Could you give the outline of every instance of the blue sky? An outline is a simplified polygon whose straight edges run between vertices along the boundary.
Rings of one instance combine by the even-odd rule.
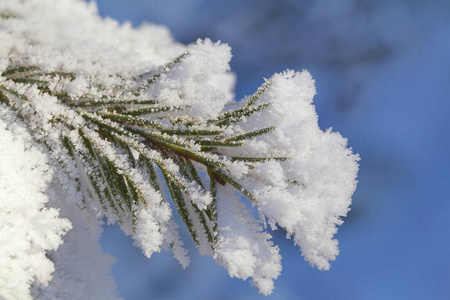
[[[286,69],[308,69],[316,79],[318,94],[315,99],[320,126],[324,129],[331,126],[349,139],[349,144],[361,157],[358,189],[353,198],[352,210],[337,234],[341,252],[329,271],[319,271],[310,267],[303,259],[299,250],[279,232],[273,233],[283,256],[283,273],[275,283],[276,289],[267,299],[448,299],[450,295],[450,230],[449,155],[450,103],[450,1],[359,1],[355,0],[279,1],[220,1],[188,0],[179,1],[97,0],[100,13],[121,21],[129,20],[137,27],[142,21],[167,25],[177,40],[186,44],[205,37],[231,44],[233,54],[232,69],[237,75],[236,99],[254,92],[266,77]],[[189,238],[185,238],[192,260],[190,267],[183,271],[169,252],[155,255],[147,260],[116,227],[107,227],[102,240],[103,250],[116,256],[118,262],[113,270],[121,295],[127,299],[264,299],[248,282],[230,278],[222,267],[216,265],[211,258],[199,256]]]

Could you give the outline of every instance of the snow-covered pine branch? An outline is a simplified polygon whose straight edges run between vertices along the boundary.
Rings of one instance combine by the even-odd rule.
[[[269,224],[272,229],[281,226],[300,248],[305,259],[320,269],[328,269],[338,253],[337,242],[333,237],[347,212],[356,183],[358,157],[347,148],[346,139],[337,133],[320,131],[312,100],[315,94],[314,80],[308,72],[287,71],[270,77],[251,97],[234,102],[232,90],[235,78],[230,71],[231,50],[226,44],[214,43],[207,39],[188,46],[175,43],[165,28],[147,24],[136,29],[99,17],[94,4],[76,0],[3,0],[0,7],[0,299],[52,298],[77,295],[84,299],[97,299],[98,295],[115,298],[114,285],[107,275],[111,259],[99,251],[98,243],[103,217],[107,217],[108,223],[118,222],[148,257],[162,249],[171,249],[184,268],[190,263],[172,216],[175,207],[201,254],[211,255],[234,277],[252,280],[262,294],[270,294],[281,271],[280,254],[264,224]],[[245,196],[259,212],[260,219],[256,221],[242,202]]]

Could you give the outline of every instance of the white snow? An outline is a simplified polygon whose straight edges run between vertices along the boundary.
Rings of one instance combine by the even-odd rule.
[[[53,172],[47,163],[47,158],[41,149],[33,144],[33,140],[20,120],[16,119],[7,107],[0,105],[0,242],[0,299],[31,299],[29,288],[34,280],[43,285],[48,284],[55,269],[53,262],[46,257],[46,251],[55,250],[63,243],[62,237],[72,226],[68,219],[59,218],[58,209],[46,207],[49,198],[46,192],[52,177]]]

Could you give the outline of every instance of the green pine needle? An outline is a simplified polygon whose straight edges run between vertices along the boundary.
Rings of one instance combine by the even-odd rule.
[[[134,228],[136,207],[148,205],[138,185],[129,174],[127,170],[118,165],[110,151],[125,158],[131,169],[141,172],[143,178],[157,191],[162,192],[166,187],[175,206],[196,245],[200,246],[200,235],[205,236],[214,253],[218,240],[217,184],[229,185],[255,203],[259,200],[248,190],[228,171],[227,166],[234,162],[243,162],[251,169],[257,164],[272,160],[284,161],[287,157],[235,157],[224,155],[226,149],[230,147],[245,147],[246,141],[262,136],[274,130],[274,126],[264,128],[225,138],[225,127],[241,121],[269,107],[271,103],[255,105],[271,84],[269,80],[240,108],[223,113],[218,117],[205,122],[194,119],[187,114],[181,115],[180,111],[186,110],[189,106],[165,106],[161,100],[140,100],[141,93],[164,75],[170,73],[175,65],[182,63],[188,55],[187,51],[151,75],[143,74],[134,78],[137,82],[134,88],[117,85],[118,95],[135,95],[135,99],[112,99],[106,97],[95,99],[87,95],[74,100],[64,91],[54,92],[50,87],[50,79],[76,80],[76,74],[59,71],[46,73],[34,66],[16,66],[8,68],[2,75],[8,80],[18,83],[36,85],[41,92],[57,97],[62,105],[83,117],[85,124],[75,125],[62,115],[54,117],[54,121],[62,124],[69,132],[73,130],[78,133],[80,143],[75,146],[75,137],[68,134],[61,136],[61,141],[69,156],[79,164],[84,166],[85,174],[91,185],[91,191],[95,194],[107,216],[122,223],[123,218],[131,216]],[[199,190],[212,196],[212,202],[202,211],[193,200],[186,184],[196,185]],[[30,103],[25,96],[0,86],[0,101],[12,107],[19,106],[16,102],[24,101]],[[113,150],[105,151],[86,133],[96,133]],[[208,171],[205,175],[199,171],[198,164],[203,165]],[[178,165],[178,172],[173,171],[174,167],[168,168],[171,163]],[[139,157],[135,158],[133,151],[137,152]],[[200,224],[200,228],[195,228],[194,224]]]

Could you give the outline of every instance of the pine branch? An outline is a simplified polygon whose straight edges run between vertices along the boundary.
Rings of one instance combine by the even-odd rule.
[[[189,261],[181,245],[172,216],[172,209],[176,209],[194,242],[203,254],[210,254],[235,277],[248,278],[266,295],[270,293],[281,269],[279,251],[270,240],[270,236],[245,208],[242,198],[247,198],[260,214],[287,231],[301,248],[306,259],[321,269],[327,269],[338,250],[331,236],[349,204],[355,181],[358,157],[347,148],[341,136],[330,131],[325,133],[318,128],[314,109],[311,105],[314,89],[314,81],[308,72],[289,71],[273,75],[251,96],[239,103],[228,103],[228,82],[218,82],[228,75],[230,51],[228,46],[207,40],[185,47],[168,40],[164,43],[137,42],[150,27],[140,31],[121,26],[130,36],[96,40],[95,48],[85,41],[98,38],[93,32],[115,34],[89,9],[79,15],[93,18],[87,24],[95,30],[85,32],[81,40],[74,35],[67,37],[67,28],[59,29],[52,18],[26,17],[34,14],[32,9],[23,9],[16,17],[8,12],[30,4],[10,2],[0,14],[2,35],[6,34],[6,53],[0,59],[0,114],[6,118],[1,121],[3,132],[23,132],[20,148],[33,148],[42,155],[42,174],[54,177],[42,183],[58,189],[56,194],[67,195],[94,225],[106,215],[109,223],[119,222],[126,233],[131,235],[147,256],[169,246],[185,268]],[[32,38],[22,32],[35,24],[55,29],[56,36],[47,39],[37,35]],[[180,48],[188,50],[159,68],[148,69]],[[46,1],[38,1],[31,6],[51,7]],[[52,43],[57,37],[64,37],[56,47]],[[40,277],[30,273],[29,284]],[[83,12],[83,2],[72,1]],[[313,156],[304,154],[323,146]],[[102,51],[113,55],[105,59]],[[117,40],[125,44],[117,49]],[[311,194],[315,199],[305,199]]]
[[[276,127],[269,127],[222,140],[219,138],[223,130],[192,130],[164,129],[158,121],[138,116],[159,113],[166,113],[186,109],[186,106],[156,106],[134,109],[134,105],[154,105],[159,102],[155,100],[82,100],[78,102],[68,102],[61,98],[61,103],[74,110],[89,122],[99,127],[95,129],[111,142],[116,143],[115,147],[127,151],[131,148],[136,149],[147,161],[147,167],[150,171],[151,185],[158,189],[152,163],[156,164],[162,172],[172,197],[176,203],[179,210],[184,210],[180,197],[183,193],[189,197],[188,189],[177,177],[168,170],[163,161],[156,159],[143,150],[147,147],[174,158],[180,169],[181,178],[188,179],[197,183],[203,189],[200,178],[191,160],[207,166],[209,179],[213,184],[217,181],[223,184],[228,183],[252,201],[257,202],[256,198],[228,173],[224,159],[217,160],[217,155],[209,151],[224,147],[243,147],[245,140],[265,134],[271,131]],[[94,189],[100,199],[106,198],[114,209],[124,211],[125,206],[128,212],[132,212],[133,203],[138,203],[141,197],[132,180],[123,174],[123,170],[118,169],[110,158],[99,153],[88,138],[80,131],[80,135],[87,150],[84,154],[84,160],[96,166],[102,166],[96,172],[96,176],[88,175]],[[267,88],[268,83],[264,87],[258,90],[242,108],[226,113],[207,123],[214,123],[218,126],[229,125],[268,107],[270,103],[249,108],[261,95]],[[32,75],[49,76],[60,73],[44,74],[36,67],[10,68],[6,73],[13,82],[30,83],[41,85],[48,84],[43,80],[28,79],[30,72],[36,72]],[[153,75],[146,83],[151,84],[163,74],[169,73],[171,68],[189,54],[185,53]],[[201,211],[194,205],[195,210],[208,236],[211,244],[216,233],[211,232]],[[260,158],[230,157],[229,161],[260,162],[279,158]],[[121,113],[98,111],[97,116],[87,111],[91,108],[97,108],[122,111]],[[215,222],[216,217],[214,211],[211,207],[205,212],[210,221]],[[73,157],[73,147],[68,144],[68,140],[65,136],[62,141]],[[181,212],[185,223],[189,224],[186,212]],[[7,102],[8,98],[1,92],[1,101]],[[20,79],[12,76],[28,73]],[[99,186],[107,186],[102,191]],[[189,138],[183,140],[182,135]],[[105,204],[101,203],[106,212]],[[47,89],[42,91],[52,93]],[[18,93],[15,97],[22,97]],[[200,147],[194,151],[196,145]],[[127,157],[132,157],[130,152]],[[212,226],[217,228],[217,223]],[[146,128],[152,128],[151,132]]]

